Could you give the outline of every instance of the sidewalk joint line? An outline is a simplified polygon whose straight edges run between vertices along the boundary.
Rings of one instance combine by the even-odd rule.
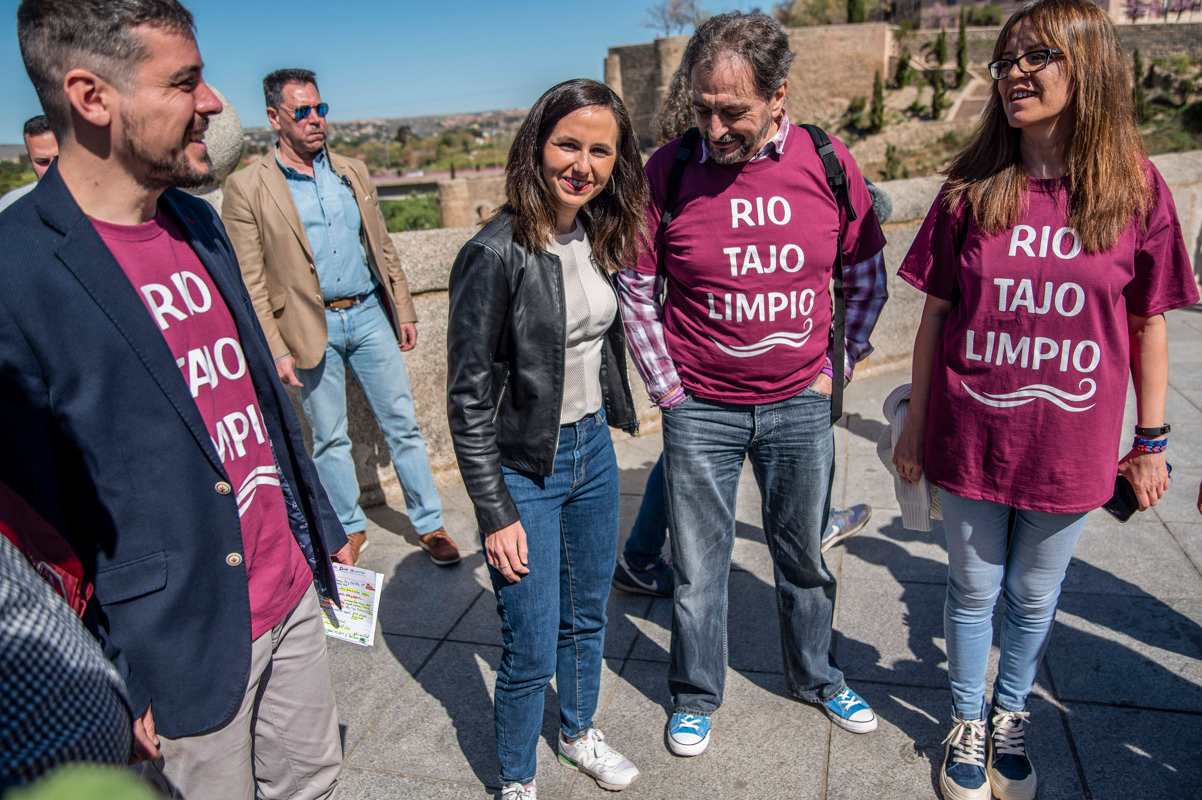
[[[1055,705],[1056,713],[1060,720],[1065,733],[1073,763],[1082,792],[1084,800],[1093,800],[1093,794],[1088,782],[1083,763],[1077,744],[1075,735],[1069,720],[1067,707],[1058,690],[1051,666],[1046,659],[1042,659],[1046,668],[1043,671],[1046,675]]]

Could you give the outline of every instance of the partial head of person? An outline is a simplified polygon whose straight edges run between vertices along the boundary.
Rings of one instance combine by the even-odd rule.
[[[223,106],[203,80],[203,63],[196,44],[192,14],[175,0],[23,0],[18,10],[18,37],[25,66],[61,148],[61,161],[85,157],[118,167],[142,186],[152,190],[204,185],[212,168],[203,139],[208,117],[221,111]]]
[[[45,115],[38,115],[26,121],[23,127],[23,138],[26,151],[38,181],[42,178],[58,155],[58,143],[48,119]]]
[[[789,70],[793,60],[787,34],[778,21],[761,13],[730,12],[711,17],[699,26],[687,45],[682,61],[682,68],[688,76],[696,125],[705,138],[710,157],[718,164],[735,164],[752,159],[775,134],[785,113]]]
[[[328,104],[322,101],[315,73],[307,69],[290,68],[273,71],[264,78],[263,85],[268,120],[272,129],[277,132],[281,148],[307,162],[324,149],[326,142]]]
[[[989,69],[995,87],[972,140],[949,166],[949,189],[946,200],[949,207],[968,201],[978,226],[995,233],[1015,224],[1022,212],[1022,199],[1030,180],[1030,153],[1039,147],[1051,148],[1062,157],[1070,194],[1070,220],[1088,253],[1108,249],[1134,218],[1148,212],[1146,153],[1135,122],[1130,71],[1116,31],[1106,12],[1089,0],[1036,0],[1017,11],[1000,30]]]
[[[594,256],[603,267],[614,270],[634,262],[645,208],[646,190],[637,139],[623,103],[609,87],[589,79],[574,79],[555,85],[538,99],[517,131],[506,166],[506,211],[512,215],[515,239],[527,249],[544,250],[556,233],[568,233],[579,219],[590,239]]]

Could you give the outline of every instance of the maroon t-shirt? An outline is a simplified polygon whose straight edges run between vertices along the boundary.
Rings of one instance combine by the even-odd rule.
[[[232,315],[208,273],[174,222],[161,213],[155,219],[137,226],[116,225],[93,219],[92,223],[137,292],[169,346],[221,460],[238,505],[243,543],[242,559],[248,582],[252,640],[279,624],[312,583],[312,573],[291,532],[273,452]]]
[[[1197,302],[1199,297],[1171,195],[1160,174],[1148,163],[1153,204],[1146,220],[1134,220],[1110,249],[1095,254],[1085,253],[1068,221],[1068,180],[1031,180],[1021,222],[993,236],[981,232],[963,207],[949,214],[941,191],[900,269],[899,276],[922,291],[953,303],[933,367],[924,446],[924,472],[933,483],[961,496],[1046,512],[1075,513],[1099,508],[1113,493],[1129,374],[1128,315],[1149,316]]]
[[[637,271],[655,274],[658,247],[665,247],[665,267],[670,279],[664,313],[665,341],[686,392],[696,397],[735,404],[768,403],[792,397],[810,385],[822,369],[828,346],[832,312],[829,287],[840,228],[845,267],[875,256],[886,244],[857,164],[840,141],[833,142],[849,183],[850,197],[858,219],[843,222],[812,142],[801,127],[790,130],[782,153],[735,165],[690,162],[682,177],[675,216],[666,229],[662,244],[654,240],[638,259]],[[656,152],[645,166],[653,201],[648,204],[647,229],[653,233],[658,229],[668,178],[679,142],[673,141]]]

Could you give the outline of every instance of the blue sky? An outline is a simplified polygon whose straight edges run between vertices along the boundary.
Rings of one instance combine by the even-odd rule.
[[[649,41],[656,35],[644,25],[649,0],[549,0],[426,2],[400,0],[184,0],[196,17],[200,48],[206,62],[206,78],[235,104],[245,127],[264,126],[260,78],[273,68],[302,65],[316,71],[333,120],[385,116],[403,116],[528,106],[551,84],[570,77],[603,78],[603,61],[609,46]],[[0,142],[19,142],[22,122],[41,111],[21,63],[14,25],[18,0],[0,1]],[[709,12],[750,7],[751,3],[717,0],[704,4]]]

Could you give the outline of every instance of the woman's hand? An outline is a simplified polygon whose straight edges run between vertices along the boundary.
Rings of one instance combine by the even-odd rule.
[[[1120,461],[1119,472],[1131,483],[1141,512],[1157,504],[1168,488],[1169,480],[1164,453],[1142,453],[1132,450]]]
[[[522,576],[528,574],[529,570],[526,565],[528,556],[526,535],[520,520],[485,536],[484,546],[488,563],[496,569],[511,583],[519,582]]]
[[[913,422],[913,417],[908,416],[893,452],[893,463],[900,477],[910,483],[917,483],[923,474],[923,434],[918,425]]]

